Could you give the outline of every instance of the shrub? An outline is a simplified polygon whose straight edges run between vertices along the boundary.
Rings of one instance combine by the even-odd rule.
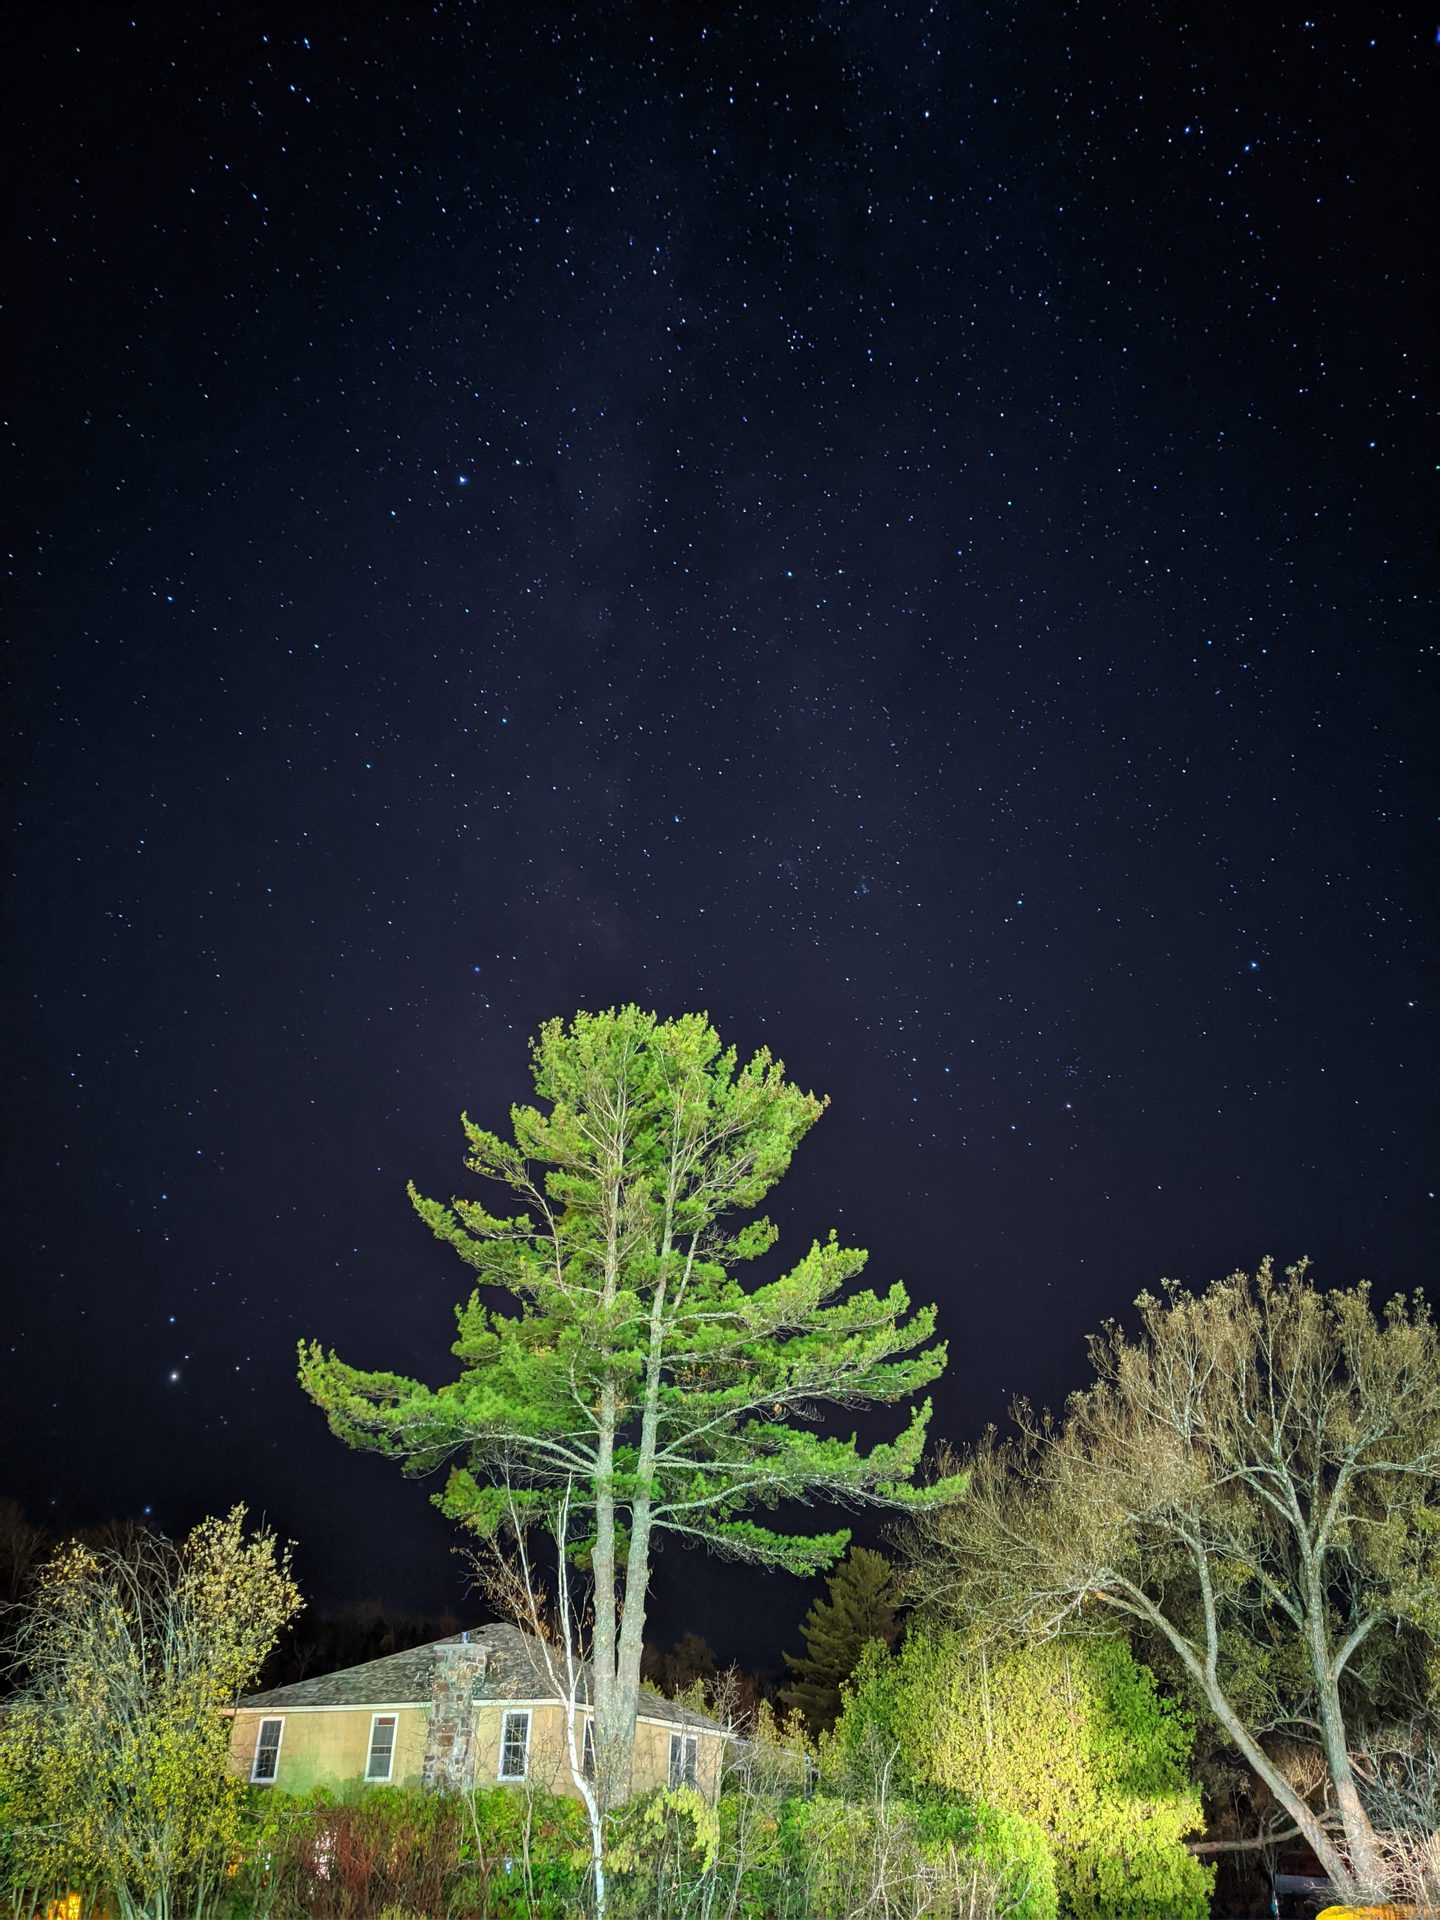
[[[885,1767],[895,1785],[910,1792],[942,1792],[1034,1823],[1052,1848],[1059,1901],[1079,1920],[1205,1920],[1214,1874],[1184,1846],[1185,1836],[1203,1827],[1198,1789],[1186,1777],[1194,1727],[1184,1710],[1158,1693],[1153,1677],[1118,1639],[1040,1644],[997,1657],[968,1646],[954,1633],[934,1634],[918,1629],[897,1657],[872,1651],[862,1662],[826,1757],[831,1771],[858,1793]]]
[[[252,1920],[369,1920],[388,1911],[417,1913],[431,1920],[563,1920],[583,1905],[582,1809],[554,1796],[498,1788],[468,1796],[449,1796],[376,1786],[337,1798],[321,1790],[297,1799],[269,1787],[251,1796],[251,1821],[237,1882],[237,1907]]]
[[[120,1544],[62,1545],[39,1573],[7,1650],[26,1678],[0,1722],[0,1874],[12,1912],[43,1911],[79,1891],[84,1905],[100,1895],[120,1915],[212,1912],[235,1848],[243,1789],[228,1769],[229,1726],[222,1711],[256,1675],[280,1629],[300,1605],[287,1554],[269,1533],[246,1534],[243,1507],[202,1521],[180,1545],[140,1532]]]
[[[949,1847],[963,1872],[968,1869],[977,1894],[983,1888],[989,1908],[1000,1920],[1056,1920],[1058,1901],[1054,1855],[1040,1826],[1018,1814],[947,1797],[921,1802],[918,1827],[923,1845],[933,1852]]]

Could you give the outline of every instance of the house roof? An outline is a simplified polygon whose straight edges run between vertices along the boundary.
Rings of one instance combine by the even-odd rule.
[[[295,1708],[430,1705],[440,1649],[465,1644],[485,1650],[484,1674],[476,1691],[476,1701],[530,1700],[555,1696],[541,1643],[510,1624],[491,1624],[328,1674],[247,1695],[238,1702],[241,1708]],[[644,1718],[721,1732],[723,1727],[715,1719],[682,1706],[647,1687],[641,1687],[639,1711]],[[582,1672],[581,1700],[589,1701],[589,1663]]]

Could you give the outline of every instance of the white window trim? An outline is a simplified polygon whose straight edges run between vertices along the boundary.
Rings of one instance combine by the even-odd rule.
[[[700,1767],[700,1745],[697,1733],[684,1731],[672,1731],[670,1741],[669,1784],[672,1790],[687,1785],[698,1786]],[[686,1743],[693,1743],[693,1765],[687,1768]]]
[[[255,1748],[252,1757],[252,1768],[250,1778],[251,1784],[273,1785],[278,1778],[281,1750],[283,1743],[285,1720],[283,1715],[262,1716],[257,1725]],[[257,1770],[262,1748],[262,1738],[266,1725],[277,1725],[279,1730],[274,1749],[274,1770],[266,1775],[260,1775]]]
[[[390,1781],[393,1775],[396,1745],[398,1741],[399,1719],[398,1712],[372,1712],[368,1741],[366,1769],[364,1777],[367,1783],[384,1783]],[[392,1736],[389,1755],[389,1764],[385,1773],[377,1774],[371,1771],[377,1724],[383,1720],[392,1724]]]
[[[524,1781],[528,1775],[528,1766],[530,1754],[531,1712],[529,1708],[519,1709],[510,1706],[502,1713],[500,1731],[500,1744],[497,1769],[497,1780],[508,1783]],[[522,1769],[519,1773],[507,1773],[505,1770],[508,1729],[512,1720],[524,1720],[524,1759]]]

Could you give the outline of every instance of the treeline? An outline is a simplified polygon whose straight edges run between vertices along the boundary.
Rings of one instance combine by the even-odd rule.
[[[1435,1330],[1424,1302],[1393,1302],[1378,1315],[1361,1289],[1319,1293],[1304,1270],[1262,1271],[1144,1304],[1137,1336],[1110,1329],[1095,1342],[1096,1381],[1055,1421],[1018,1412],[1013,1437],[988,1436],[964,1461],[965,1495],[896,1529],[890,1557],[856,1547],[831,1572],[778,1701],[749,1676],[723,1672],[695,1634],[647,1659],[651,1680],[715,1713],[734,1734],[717,1806],[688,1791],[619,1797],[604,1813],[609,1912],[941,1915],[1196,1920],[1208,1910],[1216,1858],[1260,1861],[1302,1838],[1324,1864],[1426,1910],[1440,1902],[1440,1477],[1433,1466],[1440,1392]],[[450,1810],[364,1791],[351,1803],[250,1792],[227,1773],[224,1708],[268,1671],[323,1671],[437,1637],[455,1623],[362,1607],[305,1635],[287,1555],[235,1513],[172,1545],[125,1524],[56,1545],[11,1503],[0,1503],[12,1660],[25,1682],[0,1721],[0,1875],[17,1914],[74,1891],[133,1916],[314,1912],[372,1912],[384,1882],[400,1907],[441,1882],[446,1913],[566,1913],[594,1900],[582,1804],[499,1788]],[[1260,1905],[1263,1888],[1231,1879],[1229,1904]],[[317,1858],[339,1877],[314,1888]]]
[[[1130,1326],[1106,1325],[1090,1342],[1091,1377],[1054,1416],[1016,1404],[1011,1425],[961,1454],[927,1447],[928,1387],[948,1363],[934,1308],[859,1285],[867,1254],[820,1236],[788,1271],[746,1286],[738,1276],[779,1237],[760,1207],[827,1103],[791,1082],[767,1050],[743,1062],[700,1014],[666,1021],[632,1006],[545,1024],[531,1051],[536,1103],[511,1109],[509,1137],[464,1120],[467,1168],[500,1201],[409,1197],[422,1222],[475,1276],[457,1315],[456,1376],[439,1386],[348,1364],[317,1340],[300,1345],[300,1383],[341,1441],[433,1479],[436,1503],[463,1530],[494,1608],[551,1646],[561,1703],[591,1724],[568,1758],[569,1808],[528,1827],[515,1878],[485,1885],[496,1912],[592,1911],[807,1915],[1199,1916],[1217,1852],[1265,1858],[1298,1841],[1344,1899],[1440,1906],[1440,1335],[1423,1296],[1374,1303],[1365,1285],[1322,1291],[1304,1263],[1141,1297]],[[171,1920],[179,1896],[239,1899],[243,1873],[212,1885],[216,1859],[281,1858],[245,1850],[245,1795],[225,1774],[214,1725],[296,1616],[285,1556],[230,1515],[177,1548],[140,1544],[149,1575],[137,1585],[123,1542],[61,1549],[35,1584],[16,1652],[30,1679],[0,1727],[0,1806],[15,1886],[53,1889],[78,1833],[121,1912]],[[632,1792],[634,1737],[654,1551],[667,1536],[755,1567],[831,1576],[829,1597],[812,1608],[780,1702],[731,1700],[696,1643],[681,1643],[649,1670],[673,1687],[687,1681],[734,1723],[729,1774],[717,1807],[692,1792]],[[784,1533],[774,1517],[807,1504],[887,1514],[894,1566],[847,1551],[849,1532]],[[822,1431],[824,1413],[911,1403],[896,1433],[867,1445]],[[208,1653],[202,1600],[244,1610],[244,1567],[274,1632],[242,1642],[222,1612]],[[471,1912],[484,1831],[479,1800],[467,1803],[473,1846],[443,1902]],[[310,1807],[294,1819],[338,1823],[317,1857],[336,1861],[364,1819]],[[156,1718],[134,1673],[176,1673],[175,1719]],[[164,1662],[175,1601],[195,1664]],[[86,1667],[100,1621],[115,1658]]]
[[[174,1544],[146,1535],[100,1545],[68,1541],[38,1568],[13,1641],[29,1679],[0,1724],[0,1883],[12,1914],[115,1911],[131,1920],[303,1920],[578,1913],[596,1898],[584,1804],[525,1785],[449,1797],[359,1786],[339,1797],[251,1788],[228,1769],[226,1708],[253,1679],[301,1606],[285,1550],[236,1510]],[[721,1673],[691,1681],[733,1735],[717,1800],[686,1786],[625,1797],[606,1811],[606,1902],[609,1915],[772,1915],[774,1920],[846,1920],[856,1912],[1054,1920],[1058,1913],[1201,1920],[1211,1877],[1182,1843],[1200,1815],[1186,1772],[1190,1725],[1118,1643],[1041,1649],[977,1665],[967,1645],[917,1626],[895,1653],[869,1639],[832,1727],[815,1735],[800,1715],[747,1704],[743,1679]],[[873,1566],[839,1575],[810,1625],[831,1625],[848,1586],[873,1591]]]

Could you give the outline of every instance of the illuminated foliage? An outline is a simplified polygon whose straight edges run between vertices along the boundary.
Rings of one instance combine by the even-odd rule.
[[[1194,1729],[1185,1711],[1158,1694],[1152,1677],[1119,1640],[1047,1643],[997,1656],[966,1645],[957,1634],[918,1629],[896,1657],[872,1647],[863,1661],[834,1738],[835,1751],[854,1777],[890,1760],[899,1786],[932,1791],[1025,1818],[1043,1833],[1053,1850],[1060,1901],[1077,1920],[1205,1920],[1214,1872],[1200,1864],[1183,1843],[1203,1826],[1199,1793],[1186,1776]]]
[[[436,1390],[395,1374],[358,1370],[310,1343],[301,1348],[301,1380],[342,1440],[396,1459],[414,1474],[452,1468],[438,1505],[481,1538],[534,1524],[555,1535],[562,1510],[574,1523],[594,1586],[593,1664],[599,1769],[607,1797],[624,1799],[623,1769],[633,1734],[652,1543],[668,1532],[738,1558],[809,1574],[827,1568],[847,1545],[847,1533],[783,1534],[753,1517],[796,1499],[920,1507],[954,1494],[954,1485],[914,1490],[930,1406],[915,1408],[898,1439],[868,1448],[812,1430],[819,1407],[902,1402],[938,1375],[946,1360],[928,1307],[910,1314],[906,1290],[850,1291],[866,1256],[826,1238],[780,1278],[746,1289],[734,1270],[774,1246],[776,1228],[754,1214],[825,1107],[764,1051],[742,1066],[701,1015],[665,1021],[629,1007],[546,1024],[532,1050],[539,1105],[511,1111],[512,1141],[465,1121],[470,1172],[508,1191],[509,1213],[493,1213],[478,1201],[412,1199],[421,1219],[474,1270],[482,1286],[459,1311],[458,1378]]]
[[[179,1910],[201,1912],[235,1854],[242,1787],[228,1774],[229,1708],[256,1675],[279,1632],[301,1605],[287,1559],[268,1532],[245,1537],[242,1507],[201,1522],[180,1547],[142,1534],[129,1550],[63,1546],[39,1577],[16,1647],[30,1683],[0,1724],[0,1801],[8,1831],[10,1892],[48,1901],[74,1888],[107,1894],[124,1920],[167,1920]]]
[[[987,1437],[964,1462],[971,1476],[964,1509],[907,1522],[908,1580],[946,1618],[974,1635],[1033,1637],[1069,1632],[1133,1634],[1162,1649],[1188,1689],[1284,1811],[1346,1897],[1384,1895],[1387,1875],[1350,1754],[1374,1706],[1435,1653],[1440,1582],[1440,1330],[1424,1297],[1394,1297],[1378,1312],[1365,1285],[1320,1292],[1303,1262],[1279,1276],[1268,1261],[1195,1294],[1173,1286],[1138,1301],[1138,1333],[1111,1324],[1090,1342],[1096,1380],[1056,1419],[1016,1406],[1016,1438]],[[1314,1792],[1292,1782],[1266,1746],[1276,1732],[1316,1744]]]

